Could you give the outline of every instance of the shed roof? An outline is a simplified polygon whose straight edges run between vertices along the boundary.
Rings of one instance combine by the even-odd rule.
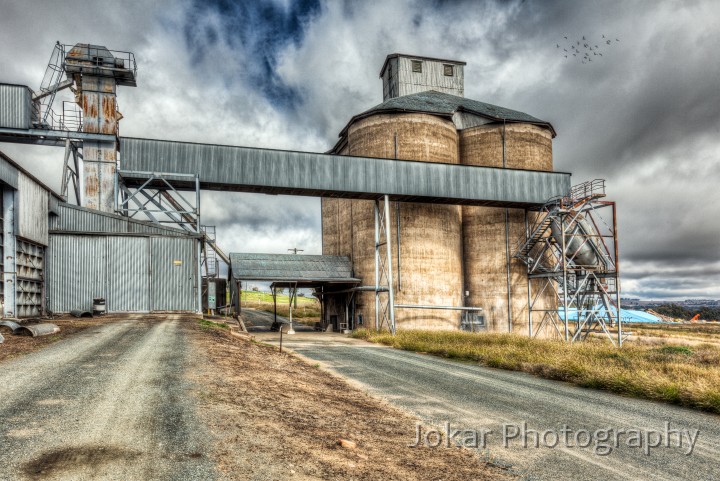
[[[425,113],[450,118],[457,112],[466,112],[480,116],[496,122],[527,123],[549,128],[554,138],[556,133],[552,125],[548,122],[537,118],[526,113],[475,100],[436,91],[431,90],[393,98],[354,116],[340,134],[341,138],[346,136],[348,128],[356,121],[375,114],[404,112],[417,113]]]
[[[359,283],[360,279],[352,277],[352,266],[348,257],[342,256],[314,255],[276,254],[230,253],[231,271],[234,279],[239,280],[273,281],[277,282],[302,281],[344,283]]]

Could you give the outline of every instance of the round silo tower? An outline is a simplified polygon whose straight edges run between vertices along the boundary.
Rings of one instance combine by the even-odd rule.
[[[548,171],[552,170],[552,142],[555,132],[550,124],[523,113],[464,98],[464,62],[394,54],[388,56],[380,75],[383,80],[384,102],[352,118],[340,134],[340,139],[331,152],[345,155]],[[525,210],[499,208],[403,203],[393,203],[388,224],[393,238],[393,260],[395,303],[409,305],[482,308],[488,330],[508,332],[511,318],[514,331],[527,332],[527,276],[524,266],[512,258],[525,231]],[[375,265],[374,246],[375,224],[373,201],[322,199],[323,254],[348,256],[352,261],[355,277],[362,279],[362,286],[374,286]],[[397,329],[461,329],[461,311],[397,308],[395,312]],[[361,290],[356,293],[355,326],[362,318],[364,327],[374,327],[374,293]],[[551,305],[554,298],[548,294],[541,298],[540,303]]]
[[[467,305],[482,306],[489,331],[512,331],[526,333],[528,323],[526,266],[512,257],[525,231],[525,211],[518,209],[506,209],[499,208],[487,207],[462,206],[465,287],[467,295],[465,301]],[[547,126],[521,122],[487,124],[459,131],[460,155],[462,164],[514,169],[552,171],[552,143],[553,131]],[[539,302],[549,305],[555,300],[552,291],[541,295]],[[508,298],[513,309],[508,313]],[[531,226],[534,214],[530,213],[529,221]]]
[[[392,204],[390,217],[391,234],[399,247],[399,263],[396,249],[393,260],[395,299],[396,304],[419,305],[460,306],[462,302],[462,254],[461,217],[460,206],[404,203]],[[458,163],[457,131],[451,121],[433,115],[414,113],[378,113],[352,122],[347,131],[347,155],[358,156],[409,159],[429,162]],[[374,253],[374,204],[370,201],[352,201],[352,213],[353,260],[356,277],[369,280],[374,279],[375,260]],[[396,325],[401,328],[436,329],[458,329],[460,322],[460,311],[404,309],[396,309]],[[364,292],[358,297],[357,312],[363,314],[364,319],[374,319],[374,293]],[[397,216],[400,212],[399,239]]]

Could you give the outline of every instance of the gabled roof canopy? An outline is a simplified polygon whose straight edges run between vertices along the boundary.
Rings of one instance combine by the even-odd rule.
[[[357,284],[361,280],[352,276],[352,266],[348,257],[341,256],[311,255],[276,254],[230,253],[232,278],[237,280],[273,281],[277,283],[290,282],[306,283],[310,282],[325,283],[344,283]]]

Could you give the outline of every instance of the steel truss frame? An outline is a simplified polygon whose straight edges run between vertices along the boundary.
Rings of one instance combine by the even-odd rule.
[[[586,340],[591,333],[602,333],[615,345],[621,348],[624,338],[620,308],[619,259],[615,202],[601,200],[605,197],[604,180],[596,180],[575,186],[567,196],[550,200],[538,211],[532,224],[526,211],[526,232],[514,257],[524,262],[527,267],[528,326],[529,336],[535,337],[545,329],[553,331],[567,342]],[[594,255],[592,263],[582,264],[589,249]],[[557,305],[544,305],[540,300],[549,296]]]
[[[392,259],[391,231],[390,218],[390,205],[389,196],[385,195],[382,199],[376,199],[374,204],[375,226],[375,326],[377,331],[387,328],[394,336],[396,332],[393,282]]]
[[[68,190],[69,182],[72,181],[76,203],[80,204],[80,162],[83,158],[82,151],[82,142],[70,140],[68,137],[65,141],[65,147],[64,162],[61,187],[61,195],[67,202],[68,198]],[[73,160],[71,166],[70,161],[71,155]]]
[[[168,174],[149,172],[131,172],[118,170],[115,180],[117,193],[115,205],[115,211],[128,217],[133,218],[142,213],[151,221],[158,224],[173,224],[190,233],[202,235],[200,223],[200,195],[199,176],[190,174]],[[167,178],[171,175],[173,178],[178,177],[191,178],[195,179],[195,204],[188,200],[173,186],[172,181]],[[135,178],[141,176],[146,181],[138,187],[127,187],[123,181],[123,174],[131,174]]]

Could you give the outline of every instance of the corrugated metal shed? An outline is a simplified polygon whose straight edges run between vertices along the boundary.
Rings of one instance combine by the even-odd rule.
[[[232,278],[239,280],[276,281],[303,281],[353,283],[357,283],[361,281],[352,276],[352,266],[348,257],[342,256],[310,255],[275,254],[230,253]]]
[[[7,84],[0,84],[0,127],[14,129],[30,129],[32,121],[31,115],[32,95],[32,91],[26,86]]]
[[[141,174],[133,174],[126,171],[163,172],[199,175],[201,188],[207,189],[325,197],[375,199],[387,193],[393,201],[435,203],[505,207],[536,207],[542,205],[550,198],[567,194],[571,187],[570,174],[566,173],[505,169],[448,164],[321,154],[131,138],[120,138],[124,182],[133,185],[144,183],[148,176]],[[195,184],[182,177],[166,176],[180,187],[194,190]]]
[[[95,297],[105,297],[108,312],[133,312],[166,311],[194,312],[199,310],[197,290],[197,240],[190,237],[52,234],[46,256],[48,307],[53,312],[68,312],[75,309],[89,310]]]
[[[186,231],[178,229],[129,218],[124,216],[102,212],[92,209],[77,206],[64,202],[57,202],[56,209],[58,215],[50,218],[50,232],[62,232],[132,234],[183,236],[189,235]]]

